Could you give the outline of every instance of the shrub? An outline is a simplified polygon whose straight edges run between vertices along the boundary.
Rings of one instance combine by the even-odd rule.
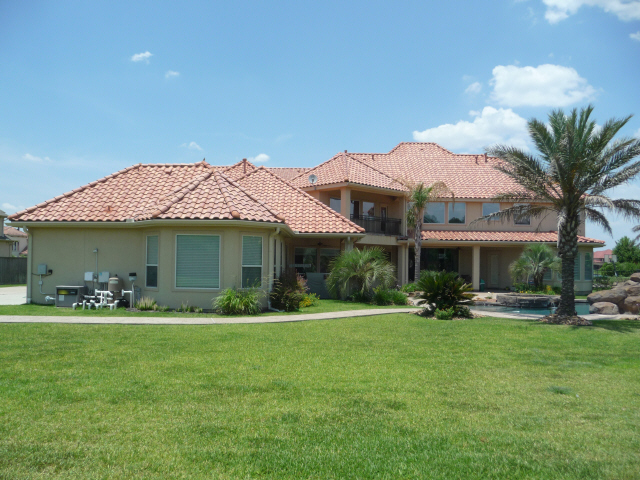
[[[303,299],[300,305],[300,308],[305,308],[318,305],[320,301],[320,299],[317,294],[313,293],[311,294],[305,294]]]
[[[454,307],[454,317],[464,312],[464,306],[472,304],[473,294],[467,293],[472,289],[471,285],[467,283],[454,272],[444,272],[424,271],[421,275],[417,284],[418,288],[422,293],[419,296],[420,300],[419,304],[426,306],[422,314],[431,315],[437,310],[446,310]]]
[[[141,297],[135,305],[137,309],[144,311],[155,310],[156,302],[155,300],[149,297]]]
[[[159,312],[166,312],[170,310],[171,309],[167,306],[165,305],[156,305],[158,304],[154,305],[153,310]]]
[[[365,248],[361,249],[355,248],[349,251],[344,251],[330,263],[330,273],[326,281],[327,287],[334,297],[346,297],[352,287],[359,294],[358,299],[368,298],[372,289],[376,285],[387,288],[395,281],[395,267],[387,258],[385,251],[379,247]]]
[[[194,311],[194,307],[190,306],[188,301],[186,302],[181,302],[181,304],[179,308],[176,310],[179,312],[187,313],[192,312]]]
[[[393,291],[392,292],[392,300],[395,305],[407,305],[408,303],[408,299],[406,295],[401,291],[395,290]]]
[[[434,313],[435,314],[435,318],[439,320],[451,320],[454,316],[456,310],[455,307],[452,307],[448,309],[436,309]]]
[[[279,310],[283,310],[287,312],[299,310],[305,300],[307,287],[305,279],[293,270],[289,270],[282,273],[278,279],[274,282],[274,286],[270,296],[272,307]]]
[[[387,305],[393,305],[393,293],[389,290],[382,287],[374,288],[374,293],[372,299],[375,304],[380,306]]]
[[[234,288],[230,288],[225,290],[216,298],[212,302],[213,309],[217,312],[226,315],[256,315],[262,312],[260,302],[263,292],[256,288],[251,288],[240,290]]]
[[[401,287],[401,291],[405,293],[414,293],[416,290],[417,292],[416,284],[414,283],[407,283]]]
[[[371,296],[369,292],[365,292],[355,291],[349,298],[351,301],[359,303],[370,303],[371,301]]]

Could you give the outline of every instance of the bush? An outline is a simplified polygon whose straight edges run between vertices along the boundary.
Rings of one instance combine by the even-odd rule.
[[[454,309],[454,316],[460,316],[460,314],[466,313],[465,307],[472,304],[473,294],[467,293],[472,289],[471,284],[466,283],[454,272],[444,272],[424,271],[421,275],[417,284],[418,288],[422,293],[419,296],[420,300],[419,304],[426,306],[422,314],[431,315],[437,310],[443,310]]]
[[[380,306],[387,305],[393,305],[393,293],[389,290],[382,287],[374,288],[374,292],[372,300],[375,304]]]
[[[166,312],[170,310],[171,309],[167,306],[163,305],[154,305],[153,310],[159,312]]]
[[[140,310],[145,311],[155,310],[156,305],[156,301],[153,299],[149,297],[141,297],[136,304],[135,307]]]
[[[251,288],[240,290],[230,288],[225,290],[216,298],[212,302],[213,309],[217,312],[226,315],[258,315],[262,310],[260,303],[263,292],[256,288]]]
[[[317,294],[313,293],[311,294],[305,294],[303,299],[300,305],[300,308],[305,308],[318,305],[320,301],[320,299]]]
[[[401,287],[401,291],[405,293],[413,293],[417,291],[416,284],[414,283],[409,283],[407,284],[406,284]]]
[[[287,312],[299,310],[305,300],[307,287],[305,279],[293,270],[288,270],[280,275],[279,279],[274,282],[274,286],[270,296],[272,307],[279,310],[283,310]]]
[[[450,320],[454,317],[455,311],[455,307],[452,307],[448,309],[436,309],[434,313],[435,314],[435,318],[439,320]]]
[[[359,303],[370,303],[371,301],[371,295],[367,292],[362,293],[364,292],[357,291],[352,294],[349,298],[351,301]]]
[[[392,292],[392,300],[395,305],[406,305],[408,304],[408,300],[407,296],[401,291],[395,290],[393,291]]]
[[[330,262],[330,273],[326,281],[327,287],[334,297],[344,298],[354,289],[359,295],[352,295],[360,301],[370,296],[372,290],[375,285],[386,288],[392,285],[395,280],[395,267],[387,258],[385,251],[379,247],[366,247],[362,249],[355,248],[349,251],[344,251]]]

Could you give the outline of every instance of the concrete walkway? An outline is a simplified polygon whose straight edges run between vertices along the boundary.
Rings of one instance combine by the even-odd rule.
[[[0,316],[0,323],[57,323],[80,324],[117,324],[140,325],[202,325],[225,324],[245,324],[268,323],[297,322],[313,320],[325,320],[399,313],[412,313],[418,311],[418,308],[411,308],[368,309],[310,314],[237,317],[217,317],[213,318],[195,317],[93,317],[71,316],[22,316],[4,315]]]
[[[26,286],[12,287],[0,287],[0,305],[20,305],[26,303]]]

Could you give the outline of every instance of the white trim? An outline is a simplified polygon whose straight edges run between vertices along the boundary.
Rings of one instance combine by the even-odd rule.
[[[176,233],[174,239],[174,265],[173,286],[174,290],[181,291],[217,291],[221,290],[222,266],[221,257],[221,253],[223,249],[223,242],[221,234],[197,233]],[[218,265],[219,265],[218,274],[218,287],[177,287],[177,236],[188,236],[215,236],[219,237]]]

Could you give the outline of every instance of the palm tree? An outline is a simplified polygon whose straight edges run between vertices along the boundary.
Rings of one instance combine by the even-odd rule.
[[[509,271],[514,279],[525,278],[527,282],[531,277],[533,280],[535,289],[538,290],[542,289],[544,276],[547,271],[560,272],[561,266],[561,261],[548,245],[539,243],[527,245],[520,257],[509,265]]]
[[[409,182],[402,182],[409,190],[408,198],[409,206],[406,213],[407,225],[414,230],[414,238],[415,244],[414,251],[415,255],[414,268],[414,281],[417,282],[420,277],[420,269],[421,247],[422,241],[421,234],[425,211],[429,203],[451,192],[443,182],[437,182],[427,187],[421,182],[416,184]]]
[[[361,299],[368,296],[373,287],[377,284],[386,288],[390,286],[395,280],[395,267],[387,258],[383,249],[379,247],[366,248],[360,249],[355,248],[349,251],[344,251],[337,257],[333,259],[330,265],[330,273],[326,281],[329,291],[335,296],[345,297],[349,292],[352,281]]]
[[[538,216],[550,212],[556,212],[558,220],[558,233],[557,250],[562,262],[562,281],[561,300],[557,312],[558,316],[572,316],[574,312],[574,264],[578,249],[577,236],[581,215],[601,226],[611,235],[610,223],[603,212],[607,211],[621,216],[626,219],[640,219],[640,199],[611,199],[606,193],[613,188],[627,183],[640,173],[640,161],[634,160],[640,153],[640,140],[631,138],[613,139],[632,116],[621,119],[610,119],[599,128],[594,120],[589,119],[594,108],[590,105],[578,111],[574,109],[566,115],[563,110],[553,110],[549,115],[549,125],[533,118],[528,123],[529,134],[540,155],[533,155],[515,147],[499,145],[487,149],[487,153],[500,159],[495,168],[514,180],[521,187],[497,196],[496,201],[513,202],[515,206],[486,216],[483,220],[501,219],[506,220]]]

